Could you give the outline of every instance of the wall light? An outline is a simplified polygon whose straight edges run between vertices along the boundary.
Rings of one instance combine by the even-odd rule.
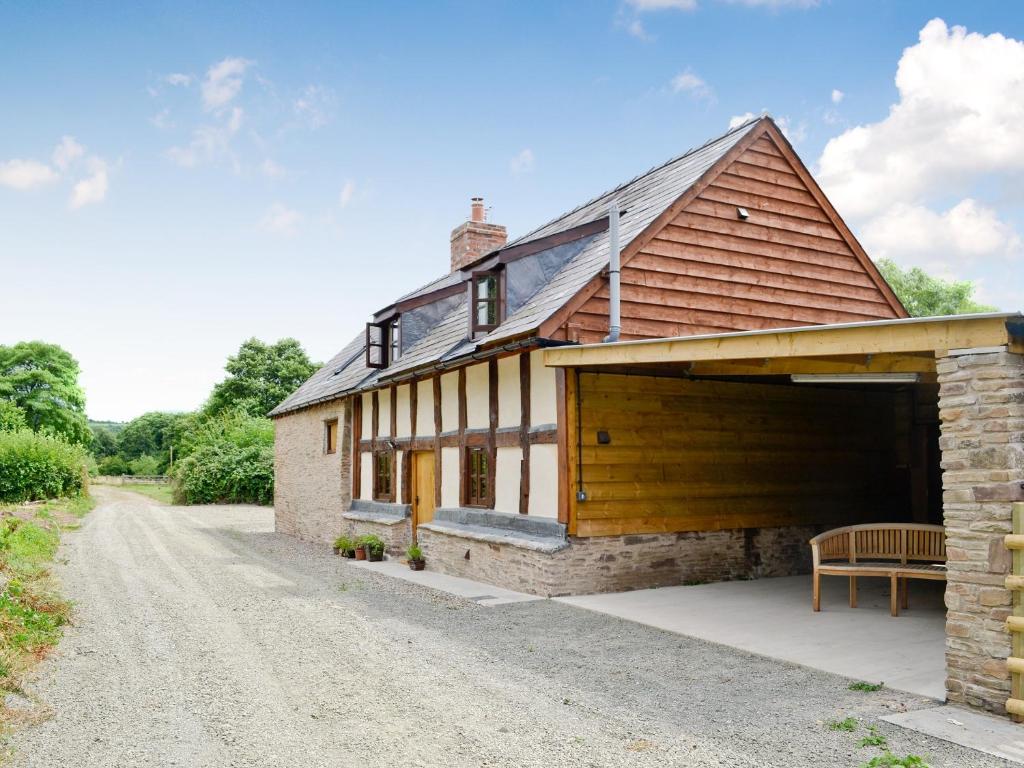
[[[920,379],[920,374],[914,373],[851,373],[849,374],[791,374],[790,378],[793,383],[837,383],[841,384],[858,383],[875,383],[884,384],[917,383]]]

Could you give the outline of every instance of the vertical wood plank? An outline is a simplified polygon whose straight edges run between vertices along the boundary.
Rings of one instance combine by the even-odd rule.
[[[435,462],[434,470],[435,498],[435,508],[441,507],[442,491],[442,471],[441,448],[442,415],[441,404],[441,385],[440,376],[436,376],[432,379],[434,424],[435,444],[434,448]]]
[[[389,426],[391,440],[395,440],[397,436],[397,385],[391,384],[388,391],[388,395],[390,403],[389,410],[390,422]],[[397,493],[397,487],[398,473],[404,470],[404,460],[402,467],[396,466],[397,451],[391,451],[391,482],[390,495],[392,500],[398,500]],[[403,482],[403,496],[405,492],[405,485]],[[408,451],[404,451],[403,456],[408,453]]]
[[[457,387],[458,405],[458,434],[459,456],[459,503],[464,506],[467,502],[467,494],[466,479],[467,475],[465,433],[467,426],[466,369],[463,367],[458,369],[458,383]]]
[[[352,491],[352,499],[357,499],[361,497],[361,470],[362,452],[360,446],[362,435],[362,394],[356,394],[352,399],[352,459],[351,463],[352,471],[351,483]]]
[[[489,410],[488,451],[488,464],[487,481],[488,485],[487,502],[488,507],[492,509],[495,507],[496,494],[495,487],[497,456],[497,432],[499,420],[498,369],[498,359],[493,357],[488,360],[488,388]]]
[[[530,443],[529,434],[531,422],[531,362],[530,351],[519,354],[520,399],[521,403],[520,443],[522,453],[520,487],[519,512],[524,515],[529,513],[530,455]]]

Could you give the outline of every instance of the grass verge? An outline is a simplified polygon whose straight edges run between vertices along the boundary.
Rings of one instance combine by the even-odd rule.
[[[170,484],[159,484],[126,483],[119,488],[142,494],[162,503],[169,504],[173,504],[172,493],[172,488]]]
[[[45,708],[34,706],[22,687],[26,673],[56,645],[70,616],[71,604],[61,596],[58,584],[49,569],[56,554],[62,530],[77,528],[79,519],[96,505],[92,497],[84,496],[48,501],[42,504],[18,505],[0,505],[0,695],[4,696],[0,709],[0,734],[5,736],[14,726],[46,717]]]

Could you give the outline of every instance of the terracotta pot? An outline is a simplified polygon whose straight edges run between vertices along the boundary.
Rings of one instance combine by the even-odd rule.
[[[357,547],[354,551],[356,560],[367,560],[367,554],[365,548],[361,547]]]
[[[421,571],[425,569],[425,560],[422,559],[418,560],[409,560],[408,564],[411,570],[416,571]]]

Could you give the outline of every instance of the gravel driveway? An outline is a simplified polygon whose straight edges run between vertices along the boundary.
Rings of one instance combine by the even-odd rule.
[[[888,737],[894,752],[926,755],[933,766],[997,766],[1005,762],[875,721],[876,716],[932,703],[898,692],[856,693],[842,678],[753,656],[544,600],[487,608],[350,566],[324,549],[273,533],[272,511],[254,507],[166,507],[129,492],[98,487],[101,503],[78,532],[67,534],[59,573],[77,606],[76,619],[55,656],[43,664],[33,691],[54,709],[51,720],[15,735],[15,766],[283,766],[667,766],[860,766],[880,751],[856,746],[870,722]],[[831,731],[824,722],[853,715],[863,721],[855,734]]]

